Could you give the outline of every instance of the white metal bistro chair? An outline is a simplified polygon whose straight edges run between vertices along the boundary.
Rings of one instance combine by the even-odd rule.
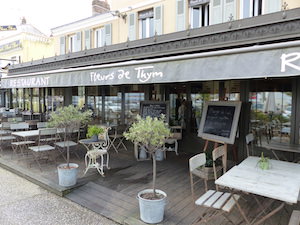
[[[200,219],[193,224],[207,223],[214,218],[219,216],[223,216],[229,221],[233,224],[235,223],[227,216],[233,209],[235,205],[236,207],[241,196],[237,194],[233,194],[229,192],[225,192],[219,191],[219,188],[216,184],[216,190],[208,190],[195,201],[195,205],[206,208],[206,211],[202,215]],[[222,164],[221,168],[223,169],[223,173],[226,173],[227,165],[226,161],[227,157],[226,147],[223,145],[214,149],[212,153],[213,165],[215,180],[217,179],[218,173],[216,165],[216,160],[222,157]]]
[[[36,146],[30,146],[28,149],[32,151],[32,153],[34,160],[38,165],[41,171],[42,171],[41,165],[39,161],[43,159],[44,159],[47,161],[48,161],[50,157],[50,153],[54,150],[56,148],[46,143],[43,141],[48,140],[49,136],[50,138],[57,135],[57,129],[55,128],[47,128],[43,129],[40,129],[39,132],[38,145]]]
[[[99,173],[104,177],[104,166],[108,169],[110,169],[108,165],[109,163],[109,155],[108,151],[110,146],[110,139],[108,133],[108,129],[109,131],[110,127],[105,127],[105,132],[100,140],[96,142],[92,142],[89,144],[93,147],[89,150],[88,150],[85,156],[85,162],[86,168],[84,174],[86,174],[89,169],[92,168],[96,168]],[[106,157],[106,161],[105,163],[104,157]],[[100,163],[98,160],[100,157]]]

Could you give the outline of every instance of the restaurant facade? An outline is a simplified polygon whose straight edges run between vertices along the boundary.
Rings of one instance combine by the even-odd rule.
[[[48,113],[63,105],[73,104],[93,111],[95,123],[130,124],[139,112],[141,102],[147,100],[168,101],[170,125],[179,125],[178,109],[183,99],[187,102],[184,133],[184,140],[193,143],[198,143],[197,132],[204,102],[224,100],[242,102],[242,107],[236,144],[239,150],[239,157],[245,156],[245,135],[251,131],[265,138],[276,138],[281,142],[299,144],[300,107],[300,7],[255,17],[231,21],[204,27],[180,31],[111,45],[105,45],[99,48],[82,50],[18,65],[11,67],[7,77],[2,78],[1,88],[7,90],[5,107],[42,113],[46,121]],[[184,148],[179,151],[185,152],[199,152],[199,145],[194,144],[190,149]]]

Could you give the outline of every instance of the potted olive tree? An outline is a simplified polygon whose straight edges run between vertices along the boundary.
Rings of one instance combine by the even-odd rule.
[[[138,193],[139,204],[140,208],[140,216],[141,220],[147,223],[160,223],[163,219],[164,213],[164,209],[166,202],[166,198],[167,196],[165,192],[156,189],[156,157],[155,155],[156,151],[161,150],[165,142],[165,139],[170,136],[170,130],[165,122],[165,117],[163,116],[159,118],[152,118],[148,116],[144,119],[137,115],[137,121],[130,127],[128,131],[124,133],[125,138],[144,147],[145,150],[151,155],[153,164],[153,184],[152,189],[147,189],[142,191]]]
[[[68,139],[70,138],[70,134],[76,130],[81,128],[79,126],[86,124],[91,120],[92,112],[88,111],[82,112],[80,108],[79,108],[72,105],[60,108],[56,111],[50,114],[49,125],[50,127],[54,127],[64,129],[64,140],[67,144]],[[67,154],[66,163],[58,165],[58,171],[59,185],[64,186],[72,186],[76,184],[77,178],[77,174],[78,164],[70,163],[70,155],[69,146],[70,145],[66,144]]]

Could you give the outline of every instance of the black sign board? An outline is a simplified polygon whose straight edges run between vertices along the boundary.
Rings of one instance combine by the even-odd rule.
[[[142,118],[147,118],[145,117],[149,116],[153,118],[156,117],[160,117],[162,113],[163,114],[166,116],[166,120],[168,123],[169,119],[169,105],[167,101],[142,101],[141,104],[140,110],[140,114]]]
[[[241,106],[241,102],[220,101],[218,102],[206,102],[204,108],[199,129],[198,134],[200,137],[218,142],[233,144],[235,139]]]

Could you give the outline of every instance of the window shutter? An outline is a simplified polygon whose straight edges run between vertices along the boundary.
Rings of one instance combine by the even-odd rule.
[[[130,41],[135,40],[136,38],[136,15],[134,13],[130,13],[132,14],[129,14],[129,25],[128,36]]]
[[[222,11],[222,4],[223,6],[222,1],[224,0],[212,0],[211,3],[211,8],[210,6],[211,11],[210,16],[211,14],[210,19],[210,24],[215,24],[222,23],[223,16]]]
[[[91,30],[85,30],[84,34],[85,32],[85,49],[90,49],[91,47]]]
[[[65,43],[65,37],[60,37],[60,55],[66,54]]]
[[[154,33],[156,32],[157,35],[162,35],[163,33],[163,5],[159,6],[154,8]]]
[[[81,51],[82,46],[81,39],[81,32],[77,32],[76,35],[76,41],[75,48],[75,52],[80,51]]]
[[[242,17],[241,19],[250,17],[250,1],[248,0],[242,0],[242,4],[240,4]]]
[[[225,0],[224,5],[224,11],[223,16],[224,14],[223,22],[227,22],[231,19],[230,18],[232,14],[232,19],[235,20],[236,18],[236,9],[235,4],[236,6],[236,0]]]
[[[103,47],[105,43],[105,27],[102,27],[100,31],[101,38],[100,39],[100,46],[98,47]]]
[[[108,24],[106,25],[105,26],[105,41],[106,45],[111,45],[112,43],[112,24]]]
[[[276,12],[281,10],[281,4],[282,6],[281,0],[266,0],[265,3],[264,7],[265,6],[264,14]]]
[[[185,1],[183,0],[176,0],[176,31],[180,31],[185,30]]]

